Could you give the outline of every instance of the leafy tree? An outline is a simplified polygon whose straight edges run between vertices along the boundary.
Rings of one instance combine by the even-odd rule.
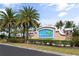
[[[77,26],[75,27],[74,27],[72,35],[72,37],[71,41],[73,46],[77,46],[75,45],[79,46],[79,27]]]

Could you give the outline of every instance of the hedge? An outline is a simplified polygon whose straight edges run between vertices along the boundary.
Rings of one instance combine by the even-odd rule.
[[[7,39],[9,41],[7,42],[18,43],[24,43],[24,39],[20,38],[11,38]]]
[[[0,37],[2,39],[8,37],[4,34],[1,34]]]
[[[62,44],[65,46],[66,45],[70,45],[71,43],[71,41],[63,40],[56,40],[44,39],[45,40],[38,39],[36,40],[32,39],[27,40],[31,43],[37,44],[37,42],[40,42],[40,44],[45,44],[49,43],[50,46],[52,43],[57,45]]]
[[[55,46],[57,46],[63,44],[65,46],[66,45],[70,45],[71,43],[71,41],[64,40],[60,40],[50,39],[29,39],[28,42],[32,44],[38,44],[43,45],[47,45],[48,42],[49,44],[50,45],[55,44]],[[17,43],[24,43],[25,40],[22,38],[12,38],[7,40],[10,42]]]

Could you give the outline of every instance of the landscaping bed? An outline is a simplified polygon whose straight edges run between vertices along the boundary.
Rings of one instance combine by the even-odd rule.
[[[48,46],[41,45],[31,44],[19,43],[7,43],[15,46],[25,47],[23,48],[31,48],[36,49],[40,50],[38,49],[42,50],[54,52],[57,52],[66,54],[75,55],[79,55],[79,48],[75,48],[74,50],[74,48],[70,48],[60,47]]]
[[[71,42],[66,40],[62,41],[63,40],[54,40],[48,39],[50,40],[46,39],[42,40],[34,39],[29,39],[27,44],[23,42],[25,41],[21,38],[22,39],[13,39],[7,40],[10,42],[6,42],[8,41],[5,39],[1,39],[0,42],[3,43],[7,44],[7,43],[15,46],[19,46],[27,48],[32,48],[44,50],[53,52],[53,51],[62,53],[75,55],[79,55],[79,48],[75,48],[75,50],[72,46],[71,48],[70,45]],[[21,40],[23,41],[18,41]],[[13,42],[13,40],[14,40],[14,41]]]
[[[27,41],[31,44],[36,44],[43,45],[54,46],[67,47],[69,47],[71,42],[66,40],[55,40],[47,39],[41,40],[43,39],[39,40],[41,39],[33,40],[35,39],[31,39]]]
[[[60,40],[50,39],[30,39],[26,41],[29,43],[30,44],[43,45],[51,46],[64,47],[70,47],[71,43],[71,41],[64,40]],[[16,38],[14,38],[8,39],[8,42],[17,43],[24,43],[25,41],[23,38],[19,38],[15,39]]]

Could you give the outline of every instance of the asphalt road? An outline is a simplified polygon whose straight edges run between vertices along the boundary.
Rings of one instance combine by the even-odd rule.
[[[59,55],[47,53],[38,51],[32,50],[21,48],[11,46],[5,45],[0,44],[0,56],[59,56]]]

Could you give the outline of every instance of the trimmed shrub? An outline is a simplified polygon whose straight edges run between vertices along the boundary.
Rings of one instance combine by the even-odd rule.
[[[28,42],[32,44],[43,45],[56,46],[60,46],[58,47],[62,46],[66,47],[64,46],[69,45],[71,44],[71,41],[63,40],[59,40],[47,39],[29,39]],[[24,39],[22,38],[12,38],[7,40],[10,42],[17,43],[24,43]]]
[[[51,47],[54,43],[54,46],[60,46],[64,45],[65,48],[66,45],[70,45],[71,41],[63,40],[56,40],[44,39],[39,39],[35,40],[33,39],[29,39],[28,41],[33,44],[39,44],[36,42],[40,42],[41,45],[50,45]],[[48,43],[49,43],[50,44],[48,44]]]
[[[20,38],[22,39],[18,38],[11,38],[7,40],[9,41],[7,42],[18,43],[24,43],[24,39]]]
[[[8,37],[4,34],[1,34],[0,37],[2,39],[6,37]]]

